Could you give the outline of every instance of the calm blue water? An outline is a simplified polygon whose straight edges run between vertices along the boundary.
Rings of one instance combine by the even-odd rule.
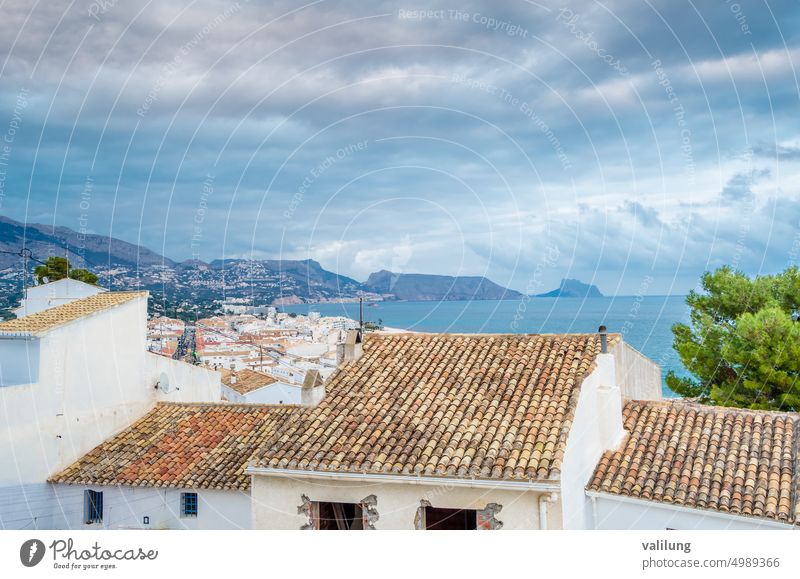
[[[684,296],[631,296],[583,299],[579,298],[536,298],[525,302],[517,300],[491,301],[392,302],[377,303],[373,307],[365,304],[363,309],[365,321],[381,321],[385,326],[416,331],[464,333],[572,333],[595,332],[600,325],[606,325],[609,331],[623,333],[625,341],[662,366],[662,377],[671,369],[684,376],[686,372],[672,346],[671,324],[689,321]],[[304,314],[315,310],[326,316],[342,315],[358,320],[359,305],[355,303],[336,304],[308,304],[281,307],[283,311]],[[673,395],[664,385],[664,395]]]

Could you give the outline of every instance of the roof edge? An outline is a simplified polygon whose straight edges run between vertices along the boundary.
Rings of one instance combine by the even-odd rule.
[[[149,299],[149,290],[125,290],[123,291],[107,291],[106,294],[131,294],[131,299],[122,302],[110,304],[106,306],[71,319],[56,323],[44,329],[32,331],[4,331],[0,324],[0,338],[40,338],[53,331],[82,320],[93,317],[103,312],[126,305],[134,299],[141,298]],[[78,301],[91,299],[96,296],[89,296],[49,309],[56,309],[62,307],[67,307]],[[33,316],[48,311],[47,309],[30,315]],[[23,316],[20,320],[24,319],[29,316]]]
[[[774,526],[779,528],[792,529],[797,527],[799,523],[796,521],[782,521],[776,518],[722,511],[717,509],[701,507],[697,507],[663,501],[647,499],[597,490],[592,490],[587,487],[584,489],[587,496],[591,498],[606,498],[626,502],[633,502],[639,504],[658,505],[667,509],[688,512],[695,514],[702,514],[730,519],[750,521],[757,521],[770,526]]]
[[[315,478],[334,479],[369,482],[383,482],[405,484],[430,485],[440,485],[445,481],[448,485],[479,488],[491,488],[507,490],[549,492],[561,492],[561,482],[552,480],[530,481],[516,481],[505,479],[485,479],[439,476],[420,476],[411,474],[378,473],[338,471],[329,471],[273,468],[249,465],[245,470],[246,474],[291,478]]]

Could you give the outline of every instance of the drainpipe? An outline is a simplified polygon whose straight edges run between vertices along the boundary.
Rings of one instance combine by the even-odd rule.
[[[596,496],[592,495],[590,497],[592,507],[593,529],[596,530],[598,529],[598,520],[597,505]]]
[[[539,530],[547,530],[547,523],[548,509],[547,504],[550,502],[556,502],[558,495],[555,493],[552,493],[544,495],[540,495],[539,500]]]

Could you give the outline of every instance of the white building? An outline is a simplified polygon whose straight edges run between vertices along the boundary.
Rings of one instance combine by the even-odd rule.
[[[206,346],[206,348],[197,352],[198,359],[201,364],[212,367],[227,368],[233,367],[238,370],[248,367],[248,361],[252,360],[257,354],[257,350],[242,344],[237,344],[230,346],[226,346],[212,347]]]
[[[215,402],[220,400],[219,374],[146,352],[147,293],[95,291],[92,295],[58,305],[0,324],[0,445],[0,528],[54,528],[59,507],[53,487],[46,484],[46,479],[145,414],[159,401],[198,401]],[[39,286],[45,293],[48,286]]]
[[[624,343],[619,335],[592,334],[540,335],[371,334],[362,342],[356,331],[336,348],[340,366],[326,382],[315,369],[306,373],[298,405],[168,402],[142,405],[144,418],[117,419],[93,447],[85,443],[74,461],[49,474],[50,486],[40,485],[32,495],[39,516],[28,520],[27,528],[97,528],[422,529],[593,529],[796,528],[800,522],[800,418],[795,414],[700,406],[677,400],[661,400],[660,368]],[[155,401],[186,396],[178,376],[165,377],[149,387]],[[10,442],[19,452],[51,433],[45,415],[26,419],[43,427],[21,444]],[[133,296],[103,307],[112,312],[140,298]],[[8,491],[4,503],[33,510]],[[20,330],[1,324],[0,332]]]
[[[586,528],[587,503],[584,488],[604,451],[615,448],[624,437],[621,421],[621,386],[616,379],[616,360],[612,353],[602,353],[598,335],[497,335],[393,334],[369,336],[363,347],[359,340],[349,340],[342,346],[343,367],[330,378],[323,401],[302,421],[288,423],[279,445],[267,444],[259,460],[251,467],[254,527],[275,529],[330,528],[422,529],[427,528],[517,529]],[[639,385],[655,397],[660,396],[660,375],[651,362],[652,385]],[[627,348],[614,336],[611,343],[618,348]]]
[[[247,529],[251,527],[250,477],[245,472],[246,465],[263,442],[276,432],[296,407],[224,403],[220,404],[161,403],[140,420],[83,456],[78,461],[51,477],[51,488],[61,508],[52,521],[52,528],[70,529],[93,528],[118,529]]]
[[[19,318],[77,300],[98,294],[107,290],[101,287],[70,278],[66,278],[56,281],[26,288],[23,298],[19,307],[11,311]]]
[[[265,529],[497,529],[690,528],[789,529],[800,522],[797,414],[746,411],[659,400],[661,387],[659,368],[621,341],[618,335],[603,337],[587,335],[450,335],[396,334],[368,337],[365,343],[344,346],[345,365],[327,382],[325,398],[301,420],[287,422],[280,437],[267,442],[258,460],[251,465],[253,526]]]
[[[302,400],[302,385],[292,384],[282,382],[267,374],[249,369],[243,369],[238,371],[222,370],[221,374],[222,396],[228,401],[238,403],[263,404],[300,404]]]
[[[286,349],[286,353],[289,357],[313,361],[318,361],[320,357],[326,354],[331,349],[328,343],[324,342],[300,342]]]
[[[634,401],[626,402],[623,414],[624,427],[629,434],[619,446],[602,457],[586,489],[594,515],[591,529],[641,529],[720,530],[791,529],[800,524],[800,429],[798,413],[756,411],[700,405],[680,401]]]

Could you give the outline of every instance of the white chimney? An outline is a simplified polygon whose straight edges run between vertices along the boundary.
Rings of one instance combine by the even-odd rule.
[[[230,378],[230,382],[232,385],[237,383],[237,376],[234,374],[232,374]]]
[[[318,370],[311,369],[306,372],[301,390],[301,404],[305,406],[316,406],[321,402],[325,395],[325,387],[324,382]]]
[[[345,339],[342,343],[337,344],[337,365],[358,360],[363,355],[362,340],[360,330],[348,330],[346,334]]]
[[[608,353],[606,329],[604,325],[600,327],[601,353],[596,356],[596,371],[599,381],[596,391],[596,397],[599,437],[601,445],[604,450],[612,450],[617,448],[626,434],[622,423],[622,398],[621,391],[616,382],[616,369],[615,358],[613,354]]]

